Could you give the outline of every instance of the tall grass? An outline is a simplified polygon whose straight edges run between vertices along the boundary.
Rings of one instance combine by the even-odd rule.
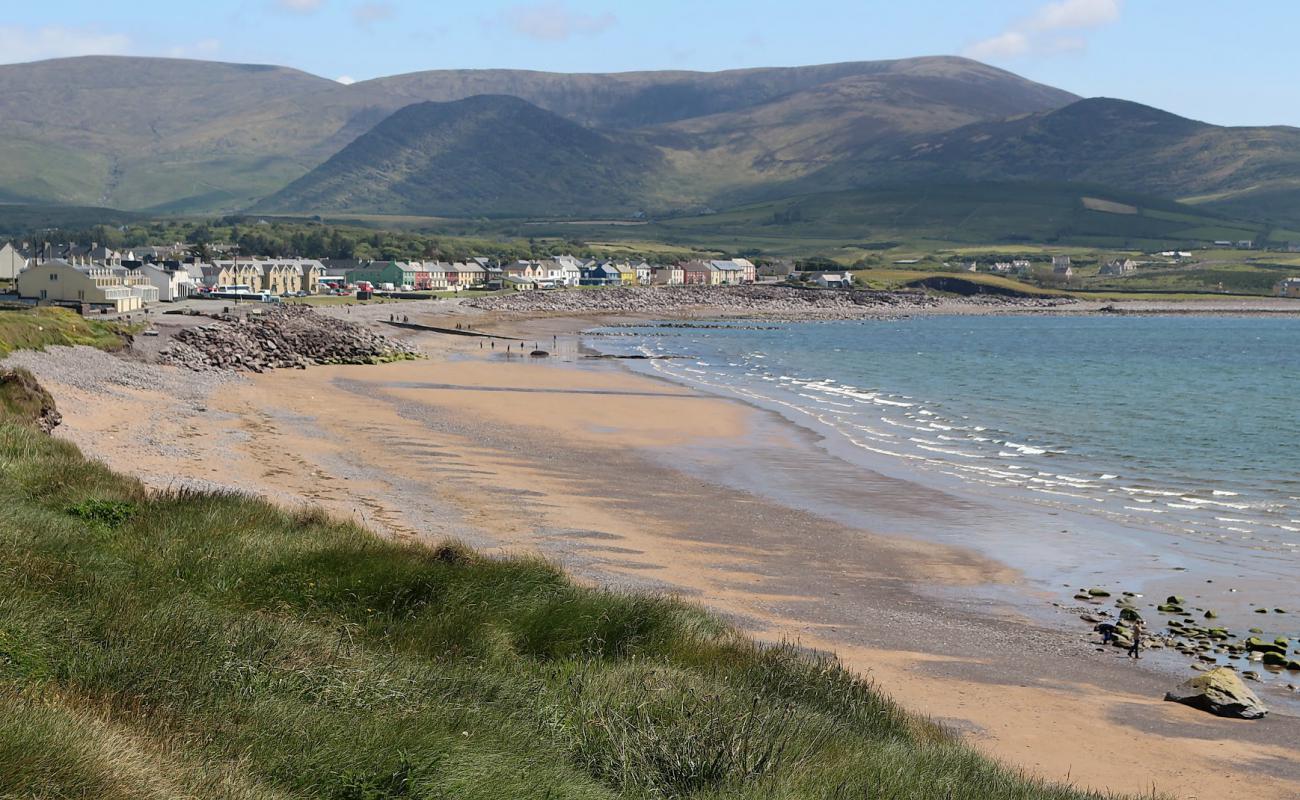
[[[41,307],[28,310],[0,311],[0,358],[17,349],[40,349],[52,345],[85,345],[110,350],[119,349],[125,345],[124,334],[131,332],[131,327],[119,323],[84,318],[72,310],[55,307]]]
[[[696,798],[1081,798],[1091,796],[1029,779],[976,755],[936,727],[905,713],[835,661],[788,646],[761,647],[694,607],[666,599],[577,587],[552,565],[535,559],[488,559],[456,543],[430,548],[393,543],[317,511],[294,512],[237,494],[147,493],[138,483],[85,459],[71,446],[15,424],[0,424],[0,756],[0,796],[79,798]]]

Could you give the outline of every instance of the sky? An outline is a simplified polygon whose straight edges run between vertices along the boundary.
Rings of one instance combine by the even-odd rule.
[[[38,4],[0,0],[0,64],[88,54],[132,54],[285,65],[344,82],[428,69],[510,68],[570,72],[602,72],[661,69],[713,70],[941,55],[965,55],[1080,95],[1116,97],[1141,102],[1204,121],[1225,125],[1300,124],[1300,71],[1292,54],[1300,24],[1300,4],[1292,0],[1250,0],[1248,14],[1231,14],[1223,0],[918,0],[879,2],[872,0],[659,0],[628,2],[589,0],[476,0],[471,3],[418,0],[207,0],[201,4],[159,0],[44,0]]]

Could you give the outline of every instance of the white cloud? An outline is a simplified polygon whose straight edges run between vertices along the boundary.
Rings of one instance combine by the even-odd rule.
[[[1029,49],[1030,44],[1028,36],[1018,31],[1009,30],[994,36],[977,42],[966,48],[964,52],[968,57],[980,60],[1012,58],[1025,54]]]
[[[346,75],[342,75],[335,79],[337,83],[347,86],[351,85],[356,83],[356,79],[350,76]]]
[[[0,60],[6,63],[15,63],[65,57],[89,55],[117,55],[132,52],[132,43],[130,37],[124,34],[77,28],[50,26],[39,28],[28,28],[13,26],[0,26]]]
[[[324,5],[324,0],[275,0],[275,6],[281,10],[299,14],[309,14],[317,11]]]
[[[388,2],[366,2],[354,8],[352,12],[354,22],[361,27],[367,27],[373,24],[390,18],[395,15],[395,8]]]
[[[595,15],[572,11],[560,0],[535,4],[514,6],[503,10],[497,21],[517,34],[541,41],[562,41],[578,36],[592,36],[601,33],[617,24],[617,18],[611,13]]]
[[[1079,51],[1086,49],[1087,41],[1081,32],[1114,23],[1120,18],[1122,0],[1056,0],[1041,7],[1030,16],[1017,22],[994,36],[973,43],[964,50],[964,54],[972,58],[993,60],[1014,58],[1029,55]]]

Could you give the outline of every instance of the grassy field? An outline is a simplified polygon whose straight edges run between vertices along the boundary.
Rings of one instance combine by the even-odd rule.
[[[40,349],[52,345],[86,345],[109,350],[117,349],[125,345],[124,335],[133,331],[130,327],[119,323],[87,319],[68,309],[49,307],[28,310],[0,311],[0,358],[16,349]]]
[[[84,457],[71,445],[6,420],[0,428],[0,580],[0,797],[88,798],[334,798],[340,800],[399,798],[1083,798],[1089,795],[1028,780],[975,754],[934,725],[905,713],[836,662],[789,647],[761,647],[694,608],[668,599],[579,588],[550,564],[526,558],[488,559],[454,543],[434,548],[391,542],[313,509],[286,510],[245,496],[155,492]]]

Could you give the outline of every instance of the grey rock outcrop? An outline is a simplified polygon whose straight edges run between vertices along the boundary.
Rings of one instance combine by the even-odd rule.
[[[364,326],[320,315],[305,306],[286,306],[246,316],[223,315],[210,324],[181,331],[159,354],[161,362],[200,371],[223,370],[260,372],[276,368],[303,368],[310,364],[350,364],[375,363],[413,357],[417,352],[406,345],[383,336]]]
[[[1258,696],[1246,686],[1235,671],[1226,667],[1220,667],[1189,679],[1165,695],[1165,700],[1182,703],[1221,716],[1248,719],[1261,719],[1269,712]]]

